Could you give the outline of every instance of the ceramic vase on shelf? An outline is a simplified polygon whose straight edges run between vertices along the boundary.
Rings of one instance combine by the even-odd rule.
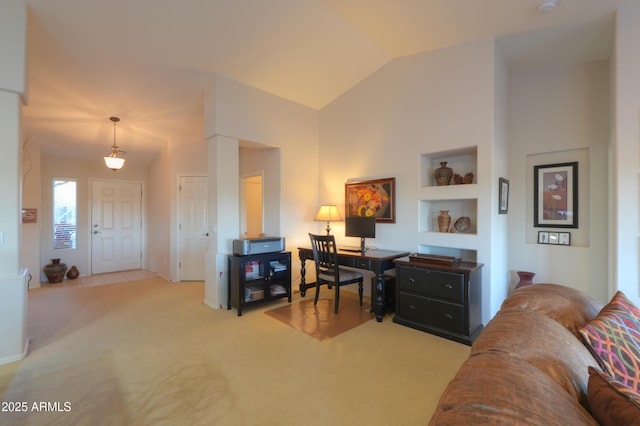
[[[449,185],[453,174],[453,170],[447,166],[447,162],[440,162],[441,167],[436,169],[434,172],[434,177],[437,185],[440,186]]]
[[[69,270],[66,275],[68,279],[72,279],[70,280],[77,279],[79,276],[79,271],[75,265],[69,269]]]
[[[451,218],[449,215],[449,211],[445,210],[442,210],[437,218],[439,232],[448,232],[451,222]]]
[[[517,271],[517,273],[519,277],[519,281],[515,287],[515,289],[534,284],[532,280],[535,275],[535,273],[526,271]]]
[[[67,270],[67,266],[65,263],[61,263],[59,258],[54,258],[56,259],[51,259],[51,263],[45,266],[43,269],[47,277],[48,283],[58,283],[63,281],[65,274]]]

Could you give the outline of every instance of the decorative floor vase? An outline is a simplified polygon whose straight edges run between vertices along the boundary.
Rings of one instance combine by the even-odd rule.
[[[45,266],[43,269],[47,277],[48,283],[58,283],[63,281],[65,274],[67,270],[67,266],[65,263],[61,263],[59,259],[51,259],[51,263]]]
[[[446,166],[448,162],[440,162],[441,167],[436,169],[434,172],[434,177],[437,184],[439,186],[449,185],[453,174],[453,170]]]
[[[448,232],[451,222],[451,218],[446,210],[442,210],[444,211],[440,211],[440,214],[437,219],[438,220],[438,224],[439,232]]]
[[[515,289],[534,284],[532,280],[536,273],[524,271],[517,271],[517,273],[519,277],[519,281],[516,286]]]
[[[69,269],[69,270],[66,275],[68,279],[72,279],[70,280],[77,279],[79,276],[79,271],[75,265]]]

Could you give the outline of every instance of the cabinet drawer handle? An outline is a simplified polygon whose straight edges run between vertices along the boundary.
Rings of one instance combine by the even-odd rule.
[[[416,309],[414,305],[409,305],[409,308],[413,310],[415,310]]]
[[[453,288],[451,284],[446,284],[443,286],[449,289],[452,289]]]
[[[449,320],[452,320],[453,318],[454,317],[450,314],[445,314],[445,318]]]
[[[410,277],[409,280],[409,282],[414,283],[415,283],[415,279],[412,277]]]

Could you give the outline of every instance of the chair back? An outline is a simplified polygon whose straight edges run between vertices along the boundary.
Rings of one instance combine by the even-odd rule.
[[[326,278],[333,278],[332,282],[339,283],[339,272],[337,250],[334,235],[316,235],[309,233],[314,257],[316,272],[316,280],[320,280],[322,275],[322,281],[330,281]]]

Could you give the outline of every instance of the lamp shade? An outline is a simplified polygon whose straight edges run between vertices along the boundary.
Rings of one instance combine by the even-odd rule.
[[[314,220],[319,221],[324,221],[328,222],[337,221],[341,221],[343,220],[336,206],[337,205],[322,205],[318,211]]]
[[[106,156],[105,155],[104,159],[106,166],[110,169],[115,170],[113,171],[118,170],[122,168],[126,159],[120,157]]]
[[[116,143],[116,124],[121,120],[117,117],[110,117],[110,119],[114,124],[114,140],[111,149],[112,150],[111,155],[103,157],[105,162],[106,166],[114,171],[121,169],[125,163],[125,159],[118,156],[119,148]]]

